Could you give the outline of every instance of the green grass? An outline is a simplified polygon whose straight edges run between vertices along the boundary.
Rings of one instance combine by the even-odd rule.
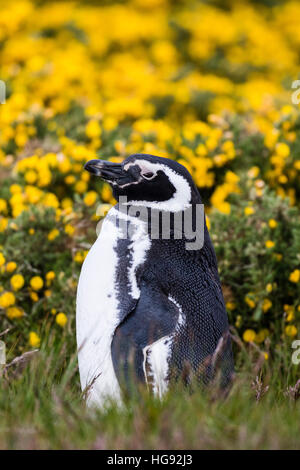
[[[112,404],[107,404],[106,410],[94,411],[86,409],[80,391],[75,350],[74,344],[70,344],[63,338],[59,341],[50,335],[48,341],[28,362],[22,370],[16,365],[9,367],[6,374],[0,380],[0,449],[295,449],[299,448],[300,402],[292,398],[292,394],[286,394],[288,384],[295,384],[297,377],[297,367],[287,360],[290,355],[288,345],[270,361],[262,363],[260,355],[255,348],[236,351],[237,375],[233,388],[225,399],[216,398],[212,389],[205,393],[198,389],[192,393],[179,387],[170,391],[162,402],[143,392],[138,399],[130,401],[121,409]],[[259,396],[260,383],[264,392]],[[253,385],[257,376],[258,385]]]

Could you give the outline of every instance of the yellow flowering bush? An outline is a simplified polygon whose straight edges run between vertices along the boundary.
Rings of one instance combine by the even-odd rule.
[[[223,285],[226,304],[231,324],[240,332],[245,342],[263,343],[267,340],[275,346],[282,336],[291,338],[297,335],[298,315],[300,311],[300,279],[299,260],[297,255],[300,251],[300,220],[297,207],[291,208],[286,200],[277,197],[271,191],[265,191],[263,198],[255,197],[250,206],[248,200],[244,201],[237,198],[233,205],[230,217],[223,214],[216,214],[212,221],[211,233],[214,241],[219,265],[220,274]],[[253,207],[253,211],[249,217],[246,207]],[[276,226],[268,223],[271,219],[276,221]],[[246,184],[251,198],[251,188]]]

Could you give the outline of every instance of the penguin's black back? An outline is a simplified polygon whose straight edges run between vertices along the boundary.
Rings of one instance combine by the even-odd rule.
[[[174,332],[170,349],[168,378],[176,380],[182,376],[186,383],[194,377],[203,384],[210,382],[216,375],[221,374],[219,384],[223,389],[230,383],[233,372],[233,361],[227,316],[218,273],[216,256],[205,224],[204,231],[204,246],[199,250],[186,250],[185,239],[175,240],[151,240],[151,247],[142,270],[139,275],[141,290],[140,298],[135,308],[122,322],[117,329],[112,344],[112,357],[117,376],[128,379],[129,367],[129,357],[134,358],[133,370],[142,382],[145,372],[142,366],[144,362],[143,351],[146,346],[155,343],[158,339],[166,337]],[[174,299],[185,320],[178,326],[179,311],[169,299]]]
[[[217,347],[224,334],[225,343],[222,348],[218,362],[222,364],[222,385],[226,385],[230,379],[233,371],[233,362],[230,339],[228,333],[229,325],[218,273],[216,257],[207,229],[205,229],[205,239],[203,248],[199,251],[185,250],[184,239],[172,244],[168,241],[153,242],[153,251],[149,257],[154,265],[150,269],[155,272],[162,289],[175,299],[181,307],[185,317],[185,321],[175,338],[170,361],[175,376],[190,367],[205,384],[212,378],[213,371],[211,365]],[[159,259],[159,253],[164,252],[163,259]]]

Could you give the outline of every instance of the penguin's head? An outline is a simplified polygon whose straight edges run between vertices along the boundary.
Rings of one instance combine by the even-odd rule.
[[[118,201],[121,196],[126,196],[128,203],[146,207],[173,212],[184,210],[192,204],[201,202],[199,194],[190,174],[186,168],[174,160],[169,159],[146,154],[135,154],[130,156],[121,163],[116,163],[103,160],[91,160],[85,164],[85,169],[91,173],[99,176],[106,181],[112,186],[114,196]]]

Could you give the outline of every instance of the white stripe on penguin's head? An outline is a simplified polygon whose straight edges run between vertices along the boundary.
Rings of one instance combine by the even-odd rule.
[[[166,165],[162,163],[151,162],[147,160],[140,159],[136,159],[124,165],[124,170],[126,171],[133,166],[138,166],[140,169],[140,178],[132,184],[139,184],[143,178],[148,181],[154,180],[159,170],[163,172],[168,178],[175,190],[171,198],[166,200],[160,201],[136,200],[131,200],[126,204],[143,206],[155,209],[177,212],[185,209],[189,207],[191,203],[191,186],[185,177]]]

